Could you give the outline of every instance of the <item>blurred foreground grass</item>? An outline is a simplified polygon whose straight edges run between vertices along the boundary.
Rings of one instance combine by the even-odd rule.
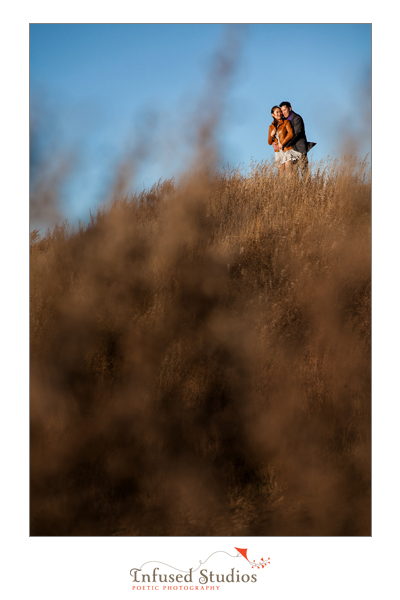
[[[370,344],[371,190],[366,165],[350,155],[313,166],[313,179],[278,178],[271,163],[255,164],[245,176],[237,169],[192,171],[179,181],[165,181],[134,197],[117,197],[111,207],[99,211],[88,225],[75,230],[65,223],[41,236],[37,230],[31,236],[31,535],[370,535]]]

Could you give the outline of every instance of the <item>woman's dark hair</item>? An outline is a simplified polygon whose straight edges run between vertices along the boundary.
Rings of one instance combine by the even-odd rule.
[[[280,107],[278,106],[273,106],[271,110],[271,113],[273,117],[273,124],[275,128],[277,127],[278,123],[278,122],[274,116],[273,115],[274,110],[276,109],[280,109]]]

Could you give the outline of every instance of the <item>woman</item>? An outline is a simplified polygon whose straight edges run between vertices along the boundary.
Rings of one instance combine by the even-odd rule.
[[[291,168],[294,161],[300,158],[301,154],[293,149],[293,147],[287,144],[293,137],[293,130],[289,120],[284,120],[280,107],[274,106],[271,110],[271,114],[273,118],[273,122],[269,127],[268,144],[270,145],[274,144],[275,156],[276,163],[280,172],[288,171]]]

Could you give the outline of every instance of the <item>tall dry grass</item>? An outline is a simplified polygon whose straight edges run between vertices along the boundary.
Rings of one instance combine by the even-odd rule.
[[[117,199],[76,231],[65,223],[40,236],[36,230],[31,236],[31,535],[370,535],[370,186],[366,165],[349,156],[312,166],[314,176],[307,181],[278,177],[270,163],[254,164],[246,175],[235,169],[192,171],[179,181],[164,181],[136,196]]]

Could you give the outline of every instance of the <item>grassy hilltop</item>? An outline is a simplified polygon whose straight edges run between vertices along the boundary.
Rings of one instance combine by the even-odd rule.
[[[313,179],[279,178],[270,163],[254,165],[246,177],[237,170],[193,171],[177,182],[165,181],[134,197],[116,198],[112,206],[98,212],[89,225],[74,231],[65,224],[41,236],[34,230],[31,243],[31,535],[370,535],[370,346],[371,188],[365,165],[348,156],[339,161],[313,166]]]

